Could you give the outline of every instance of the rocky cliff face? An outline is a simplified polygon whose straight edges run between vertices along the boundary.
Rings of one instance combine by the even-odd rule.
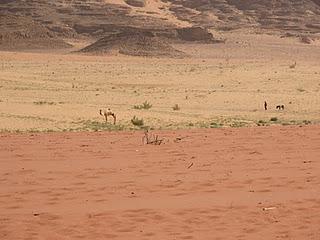
[[[171,3],[171,9],[176,15],[180,19],[188,20],[193,24],[225,30],[252,27],[263,30],[306,32],[318,33],[320,29],[320,15],[319,0],[233,0],[200,0],[196,1],[192,0],[165,0]]]

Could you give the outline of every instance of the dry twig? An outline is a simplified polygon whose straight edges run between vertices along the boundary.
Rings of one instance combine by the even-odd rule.
[[[162,145],[160,144],[164,143],[165,138],[164,140],[164,138],[159,138],[159,136],[157,135],[155,135],[151,133],[150,134],[148,130],[145,130],[144,135],[142,139],[142,143],[145,144]]]

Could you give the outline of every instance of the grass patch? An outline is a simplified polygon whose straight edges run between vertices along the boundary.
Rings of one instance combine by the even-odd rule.
[[[32,102],[36,105],[56,105],[56,103],[54,102],[40,101],[35,101],[37,102]]]
[[[237,122],[232,122],[230,125],[230,127],[235,128],[245,127],[249,125],[248,124],[247,122],[239,121],[235,121]]]
[[[134,105],[134,107],[132,108],[140,110],[144,109],[147,110],[151,108],[152,107],[152,103],[151,105],[148,101],[145,101],[145,102],[139,105]]]
[[[18,129],[0,129],[0,133],[13,133],[17,134],[34,133],[45,133],[56,132],[59,130],[49,129],[38,129],[33,128],[29,129],[22,129],[24,130]]]
[[[139,126],[140,127],[144,125],[144,120],[141,118],[140,120],[138,117],[134,116],[131,120],[131,123],[135,126]]]
[[[219,128],[223,126],[223,124],[221,123],[211,122],[209,127],[212,128]]]
[[[257,126],[268,126],[269,125],[266,121],[262,120],[260,120],[257,122]]]
[[[78,128],[74,129],[68,129],[63,131],[117,131],[124,130],[125,128],[125,126],[117,124],[117,125],[107,123],[103,122],[87,120],[82,122],[82,126]]]
[[[302,123],[306,125],[312,124],[312,122],[308,120],[303,120]]]

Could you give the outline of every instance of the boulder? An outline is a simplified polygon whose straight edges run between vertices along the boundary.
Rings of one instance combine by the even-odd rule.
[[[125,2],[129,5],[136,7],[145,7],[146,5],[146,0],[125,0]]]
[[[213,36],[207,29],[200,27],[189,27],[185,28],[177,29],[178,35],[181,40],[188,41],[207,41],[209,42],[213,40]]]

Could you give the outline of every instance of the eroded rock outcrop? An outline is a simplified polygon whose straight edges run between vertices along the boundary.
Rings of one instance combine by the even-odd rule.
[[[141,30],[137,30],[133,31],[127,31],[107,36],[88,46],[80,51],[84,53],[99,54],[121,54],[134,56],[163,57],[181,57],[185,56],[185,54],[171,46],[169,42],[164,38],[158,37],[153,33],[149,31]]]

